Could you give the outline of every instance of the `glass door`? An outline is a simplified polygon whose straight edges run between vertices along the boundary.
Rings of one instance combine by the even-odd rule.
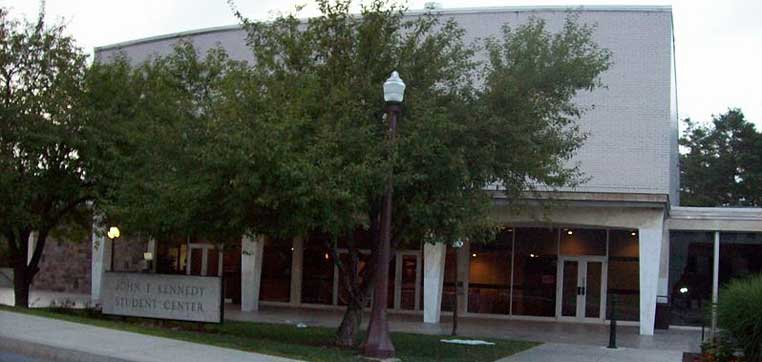
[[[559,259],[558,278],[562,283],[558,283],[557,314],[558,318],[564,320],[588,321],[597,320],[602,321],[605,314],[605,300],[606,262],[605,257],[589,256],[583,256],[575,257],[563,256]]]
[[[186,268],[186,274],[190,275],[211,276],[222,276],[223,253],[213,244],[195,243],[188,244],[188,249],[190,252],[188,255],[188,262]]]
[[[397,298],[395,309],[416,310],[420,309],[419,302],[420,298],[421,264],[419,258],[419,252],[415,251],[401,251],[396,259],[400,262],[394,274],[398,276],[395,285],[399,285],[399,288],[396,288]]]

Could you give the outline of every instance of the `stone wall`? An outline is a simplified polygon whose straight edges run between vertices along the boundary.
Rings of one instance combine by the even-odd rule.
[[[144,270],[145,268],[144,254],[147,250],[147,241],[145,238],[128,236],[120,238],[113,242],[114,248],[114,261],[113,270],[123,272],[128,271],[135,272]]]
[[[33,290],[44,290],[60,292],[88,294],[91,290],[91,242],[90,238],[80,241],[72,241],[64,242],[51,238],[46,243],[40,263],[40,270],[35,279],[32,286]],[[116,241],[114,252],[114,271],[140,271],[144,269],[145,263],[143,259],[143,254],[146,250],[147,242],[134,237],[122,237]],[[110,265],[111,260],[104,260],[106,265]]]
[[[40,269],[33,282],[32,288],[36,290],[46,290],[71,293],[90,293],[91,257],[90,238],[79,241],[71,241],[65,242],[49,238],[46,243],[40,263]]]

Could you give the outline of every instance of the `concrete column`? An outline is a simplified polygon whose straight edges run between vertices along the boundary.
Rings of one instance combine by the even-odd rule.
[[[110,264],[112,249],[111,240],[105,236],[107,231],[93,223],[93,230],[91,238],[92,249],[91,252],[91,301],[94,305],[100,303],[101,287],[103,275],[106,271],[110,271]]]
[[[669,229],[665,226],[663,232],[659,274],[658,296],[669,296],[669,288],[668,284],[669,276],[669,268],[670,246],[670,234]]]
[[[441,304],[443,287],[446,250],[446,245],[442,243],[431,244],[429,243],[424,243],[423,251],[424,257],[424,304],[423,309],[424,323],[439,323],[440,319]]]
[[[245,312],[258,311],[263,251],[263,240],[261,236],[254,239],[247,235],[242,238],[241,273],[241,310]]]
[[[639,268],[640,290],[640,335],[654,335],[654,330],[656,303],[659,285],[659,276],[662,246],[662,239],[664,235],[664,218],[663,211],[659,211],[654,213],[652,217],[639,227]]]
[[[711,326],[709,335],[711,340],[714,339],[715,334],[717,331],[717,305],[719,296],[719,274],[720,234],[719,230],[714,232],[713,257],[713,270],[712,293],[711,318]]]
[[[151,253],[152,260],[149,263],[150,267],[150,271],[155,273],[156,272],[157,250],[157,243],[155,239],[151,237],[148,241],[147,246],[147,252]]]
[[[35,249],[38,238],[38,233],[34,231],[29,234],[27,244],[27,265],[29,265],[34,254]]]
[[[304,245],[302,237],[293,238],[292,249],[291,281],[290,288],[290,304],[295,306],[301,304],[302,275],[303,267],[303,259]]]

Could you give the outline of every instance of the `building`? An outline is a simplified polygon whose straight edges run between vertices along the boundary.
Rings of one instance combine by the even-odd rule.
[[[613,65],[602,77],[608,87],[578,96],[579,103],[596,105],[578,124],[591,135],[575,158],[591,181],[552,196],[565,202],[547,214],[530,209],[521,214],[510,214],[499,189],[494,190],[494,215],[506,226],[496,242],[488,245],[468,244],[456,251],[443,245],[421,245],[419,249],[398,251],[390,275],[392,289],[388,307],[400,313],[421,314],[424,322],[439,323],[441,313],[453,310],[456,280],[462,282],[466,292],[457,303],[463,315],[513,319],[605,323],[615,309],[618,319],[639,325],[641,335],[652,335],[658,318],[671,325],[702,325],[706,308],[717,296],[718,287],[731,278],[762,271],[762,209],[692,208],[679,207],[678,129],[672,12],[669,6],[587,6],[575,8],[559,7],[518,7],[441,10],[442,16],[451,17],[467,30],[467,41],[499,33],[502,24],[519,24],[534,16],[545,19],[550,29],[560,29],[569,11],[576,13],[580,22],[597,24],[596,41],[613,52]],[[282,243],[244,238],[239,246],[220,252],[212,241],[190,240],[146,240],[142,243],[114,243],[104,237],[93,236],[89,253],[90,267],[75,287],[59,285],[70,281],[39,281],[36,288],[89,289],[96,301],[100,293],[101,274],[107,270],[140,270],[144,250],[156,255],[153,265],[155,272],[226,276],[226,298],[246,311],[256,310],[261,303],[305,307],[337,308],[346,302],[332,258],[316,235]],[[234,59],[252,60],[242,30],[236,25],[147,38],[96,48],[96,57],[104,61],[121,52],[137,63],[154,54],[167,55],[179,39],[190,39],[202,52],[221,44]],[[42,265],[41,279],[53,267],[56,253],[63,259],[73,252],[51,245],[53,252]],[[671,310],[657,313],[657,304],[669,306]]]

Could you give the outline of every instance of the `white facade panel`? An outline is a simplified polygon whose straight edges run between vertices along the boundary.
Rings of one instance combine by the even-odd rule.
[[[591,107],[578,124],[588,135],[588,139],[571,162],[579,165],[589,181],[573,190],[583,192],[641,193],[670,195],[672,205],[677,203],[678,178],[677,161],[677,129],[671,9],[662,7],[647,8],[613,7],[589,8],[573,11],[579,22],[595,25],[597,29],[594,36],[599,45],[613,52],[612,66],[602,77],[605,88],[579,94],[576,100],[582,105]],[[234,59],[253,59],[245,43],[245,33],[235,26],[135,41],[96,49],[97,59],[107,59],[121,50],[135,62],[143,61],[152,54],[165,55],[171,52],[172,47],[180,38],[191,39],[202,52],[217,46],[223,46]],[[569,12],[562,8],[492,8],[482,9],[442,11],[442,17],[452,17],[467,30],[467,42],[501,35],[501,28],[505,23],[513,27],[525,23],[532,17],[544,18],[550,31],[560,31]],[[484,54],[478,54],[481,60],[485,59]]]

